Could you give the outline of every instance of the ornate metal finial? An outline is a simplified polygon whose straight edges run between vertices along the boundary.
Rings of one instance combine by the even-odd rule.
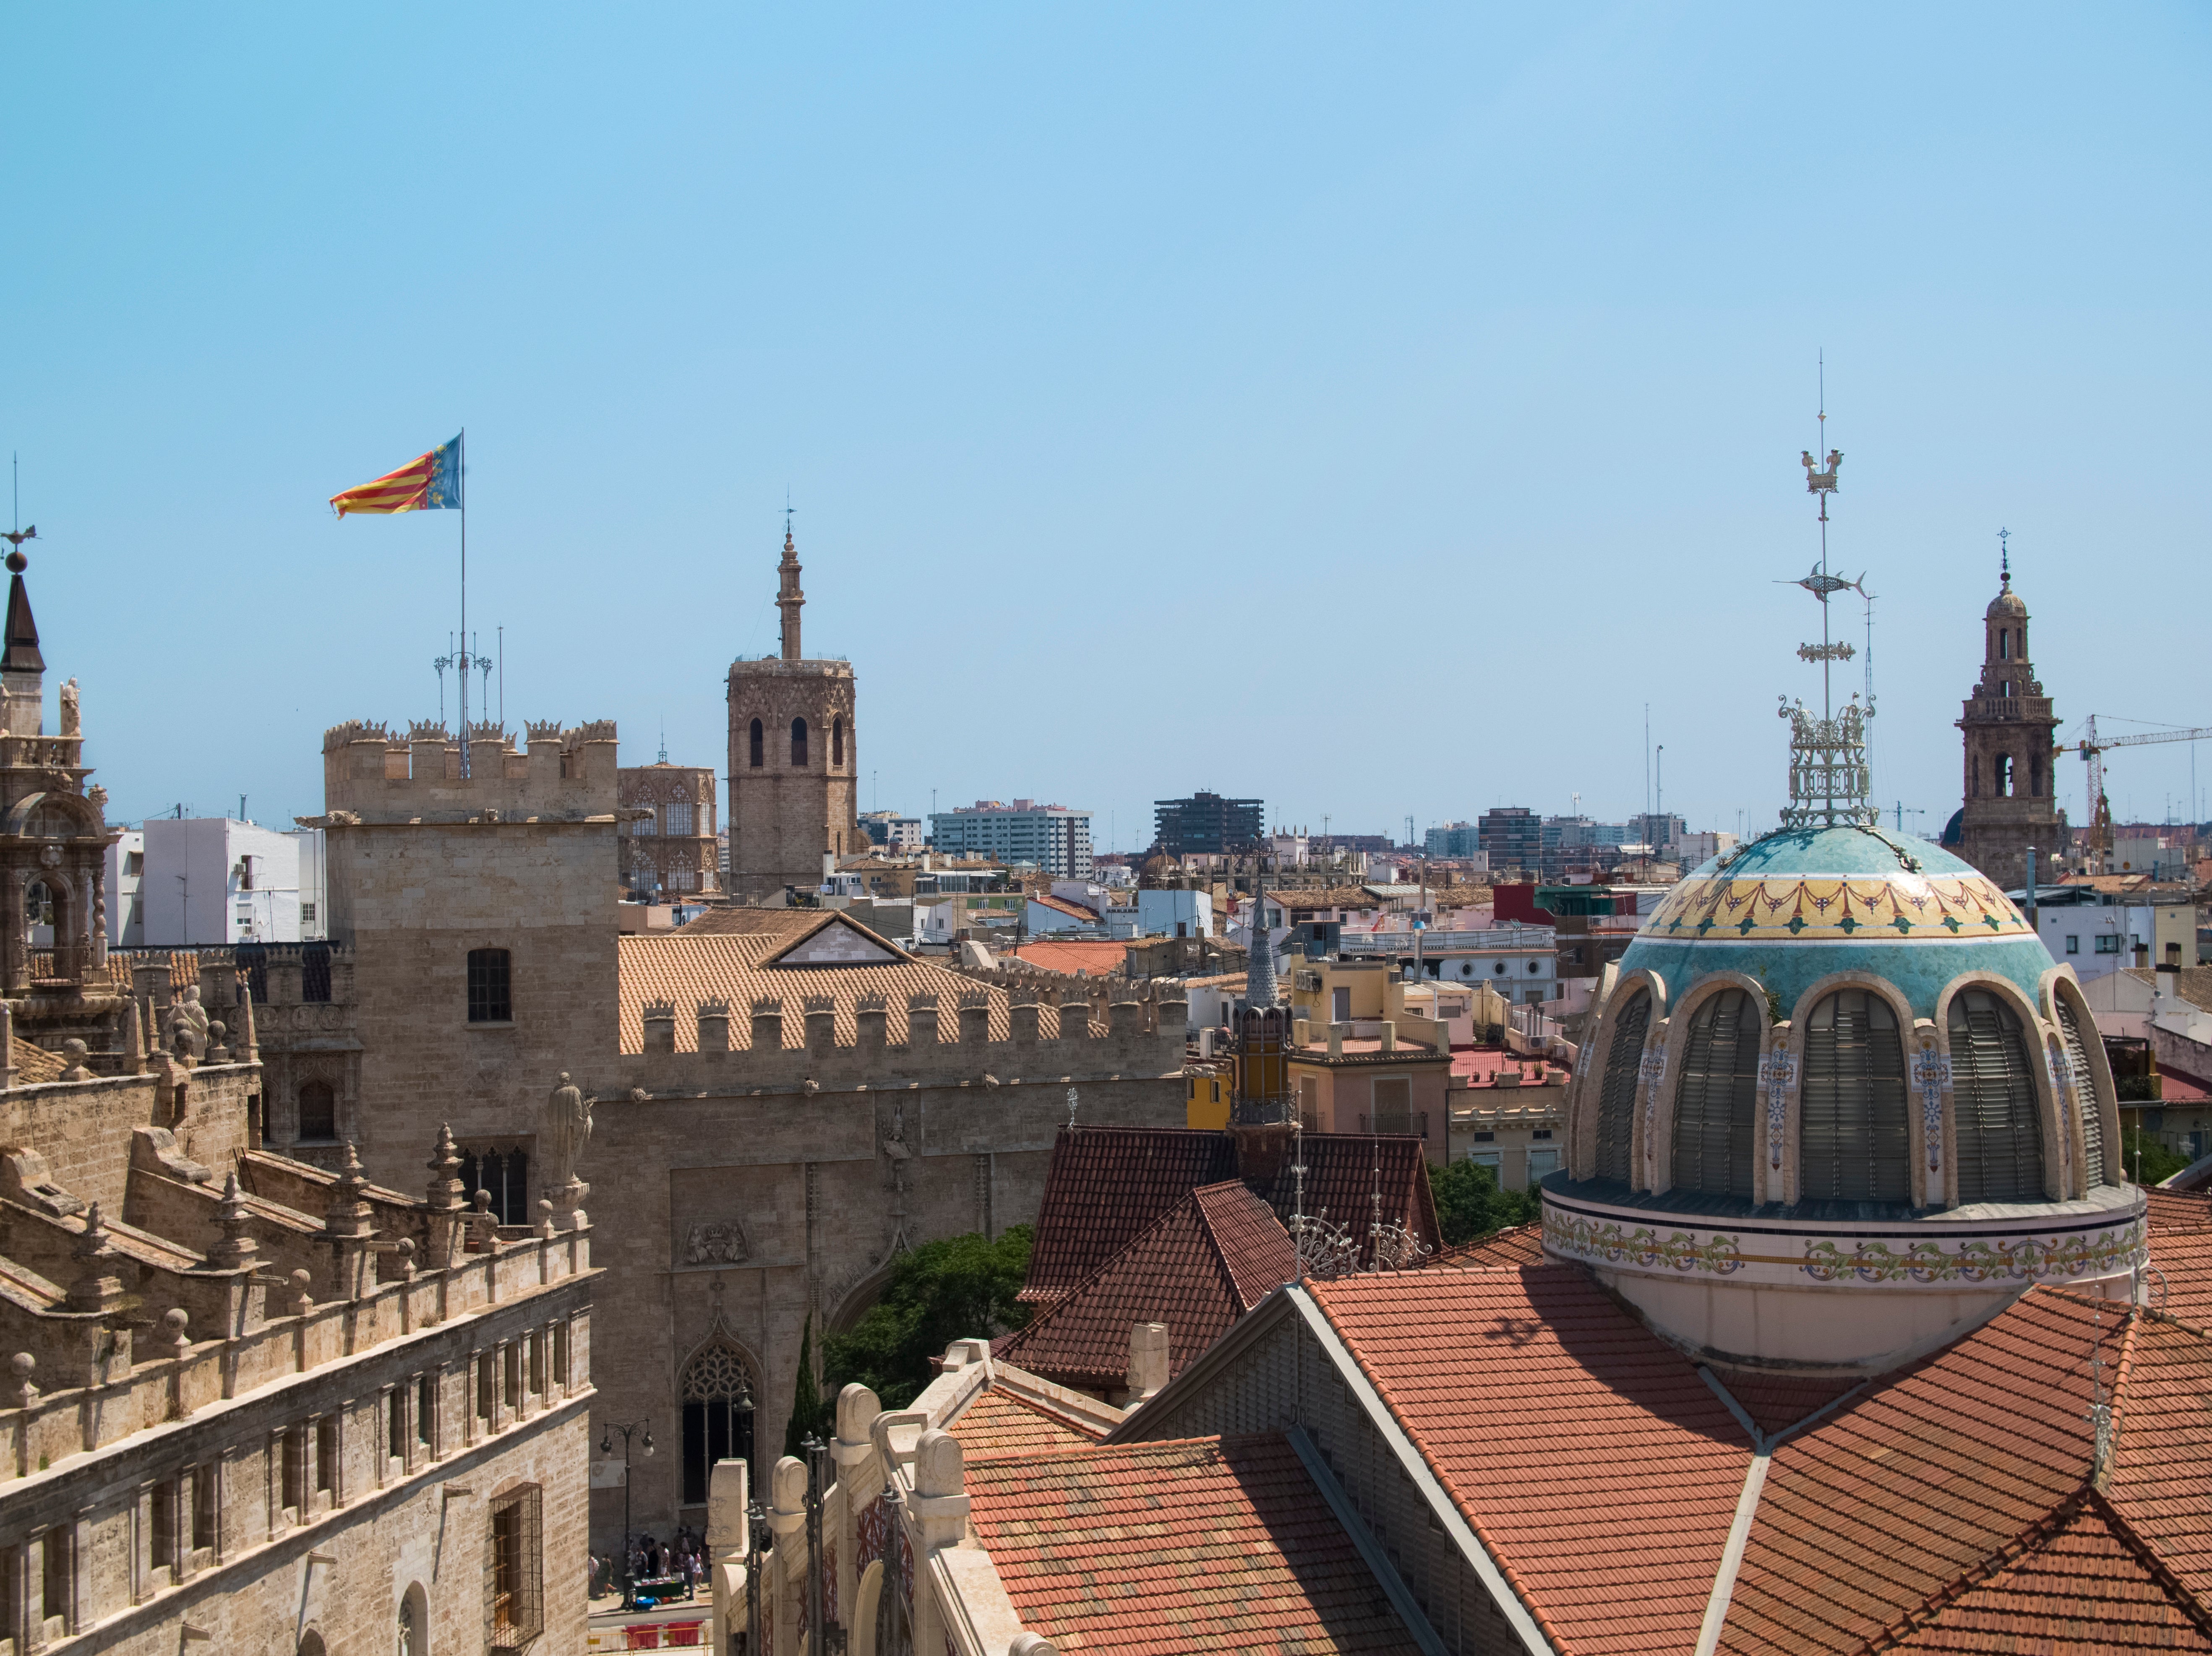
[[[1067,1125],[1071,1130],[1075,1126],[1079,1104],[1079,1094],[1077,1089],[1071,1087],[1067,1089],[1066,1097],[1068,1110]]]
[[[1781,814],[1782,827],[1790,828],[1844,825],[1873,827],[1880,813],[1870,799],[1870,772],[1866,761],[1864,715],[1855,693],[1843,711],[1833,718],[1819,718],[1784,695],[1778,715],[1792,722],[1788,805]]]
[[[2009,579],[2008,554],[2009,529],[2001,528],[1996,533],[2001,543],[2001,588],[2008,589]]]

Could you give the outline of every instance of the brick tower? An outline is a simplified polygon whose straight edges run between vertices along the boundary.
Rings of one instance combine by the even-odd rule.
[[[1984,611],[1984,664],[1957,724],[1964,737],[1964,803],[1944,842],[2008,890],[2025,884],[2027,851],[2032,846],[2038,853],[2039,882],[2055,870],[2067,846],[2067,828],[2053,798],[2056,715],[2027,656],[2027,606],[2009,585],[2008,557],[2002,565],[2001,590]]]
[[[743,902],[775,898],[788,887],[811,888],[822,882],[824,855],[851,855],[864,843],[856,818],[855,678],[849,662],[806,659],[802,657],[800,611],[805,601],[794,543],[787,527],[779,572],[781,646],[779,657],[732,662],[728,680],[729,734],[728,809],[731,894]]]

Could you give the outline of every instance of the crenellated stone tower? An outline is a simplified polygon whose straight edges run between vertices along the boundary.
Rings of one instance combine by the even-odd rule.
[[[2008,558],[2001,568],[2001,589],[1984,611],[1984,664],[1957,724],[1964,736],[1964,802],[1944,842],[2007,890],[2024,885],[2027,848],[2038,852],[2039,881],[2051,877],[2067,847],[2067,828],[2053,797],[2056,715],[2029,659],[2027,636],[2029,615],[2024,601],[2009,585]]]
[[[825,856],[853,855],[865,843],[856,817],[855,678],[848,661],[802,658],[800,611],[805,602],[794,542],[787,528],[779,573],[781,646],[779,657],[732,662],[728,678],[729,753],[727,826],[730,836],[730,893],[742,902],[774,899],[789,887],[811,889],[823,878]]]

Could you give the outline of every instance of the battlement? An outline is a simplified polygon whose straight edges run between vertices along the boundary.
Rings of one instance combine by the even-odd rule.
[[[547,817],[570,820],[610,816],[617,808],[617,737],[614,720],[596,720],[563,730],[556,722],[527,722],[524,746],[518,749],[503,725],[471,721],[466,735],[467,775],[463,775],[463,744],[439,721],[410,721],[401,736],[383,722],[350,720],[331,727],[325,733],[325,810],[338,826],[350,821],[365,823],[465,822]]]

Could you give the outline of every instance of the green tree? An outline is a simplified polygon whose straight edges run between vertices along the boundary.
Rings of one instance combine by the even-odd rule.
[[[1429,1166],[1431,1184],[1444,1245],[1453,1247],[1483,1238],[1502,1228],[1534,1222],[1540,1216],[1540,1194],[1534,1189],[1509,1192],[1499,1189],[1495,1168],[1462,1158],[1445,1167]]]
[[[2166,1148],[2156,1136],[2138,1128],[2124,1130],[2122,1149],[2124,1175],[2130,1180],[2154,1186],[2190,1165],[2187,1156]]]
[[[793,1410],[787,1428],[784,1453],[795,1456],[802,1455],[801,1443],[809,1434],[823,1436],[826,1440],[834,1423],[834,1406],[830,1398],[825,1398],[816,1381],[811,1349],[811,1318],[810,1314],[803,1333]]]
[[[848,1333],[825,1337],[826,1409],[845,1384],[857,1382],[871,1387],[886,1409],[905,1407],[935,1378],[932,1363],[955,1338],[994,1337],[1026,1325],[1030,1309],[1015,1300],[1026,1277],[1033,1239],[1030,1227],[1018,1225],[993,1240],[974,1234],[933,1240],[899,1257],[878,1301]]]

